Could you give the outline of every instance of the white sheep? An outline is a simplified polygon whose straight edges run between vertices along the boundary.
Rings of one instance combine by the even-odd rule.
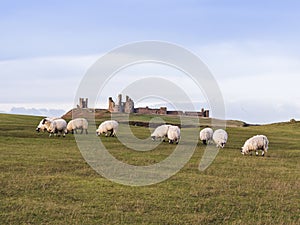
[[[207,145],[208,144],[212,141],[213,135],[213,130],[211,128],[207,127],[208,128],[205,128],[201,130],[199,136],[200,136],[200,140],[204,143],[203,144]]]
[[[151,136],[152,140],[154,141],[158,139],[162,140],[165,141],[164,139],[166,138],[164,137],[167,137],[168,130],[171,125],[167,125],[163,124],[165,125],[161,125],[157,127],[156,128],[152,133]]]
[[[81,131],[81,135],[82,134],[84,130],[86,134],[88,134],[88,130],[87,132],[88,126],[88,121],[84,118],[78,118],[74,119],[68,122],[67,127],[67,131],[72,133],[73,134],[75,130],[75,132],[76,134],[78,129],[82,130]]]
[[[256,153],[257,156],[258,154],[258,150],[262,150],[262,155],[263,157],[266,151],[267,153],[268,148],[268,144],[269,144],[268,138],[264,135],[257,135],[250,138],[245,142],[243,147],[242,148],[241,152],[243,155],[247,154],[252,151],[255,151]]]
[[[180,128],[177,126],[170,126],[167,133],[167,138],[168,136],[169,142],[170,144],[175,142],[177,144],[179,143],[180,135]]]
[[[222,129],[217,129],[219,130],[214,131],[213,136],[213,140],[216,145],[216,147],[220,148],[224,148],[226,143],[227,143],[228,135],[226,131]]]
[[[46,120],[51,121],[55,120],[56,119],[60,119],[55,117],[48,118],[50,117],[45,117],[47,118],[42,119],[38,125],[36,129],[36,132],[44,131],[43,132],[47,131],[49,123],[48,125],[48,122],[46,125],[45,122]]]
[[[118,123],[117,121],[113,120],[108,120],[106,121],[105,121],[101,123],[96,131],[97,136],[99,136],[103,133],[105,133],[105,136],[108,136],[108,135],[108,131],[112,132],[109,135],[110,136],[115,136],[118,129],[119,124]]]
[[[52,135],[53,134],[58,134],[59,136],[59,133],[63,135],[64,138],[67,131],[67,124],[65,120],[60,118],[59,119],[51,120],[45,120],[44,124],[48,127],[47,130],[50,134],[49,135],[50,138]]]

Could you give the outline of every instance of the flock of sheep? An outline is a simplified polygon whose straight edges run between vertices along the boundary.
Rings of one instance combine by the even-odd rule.
[[[49,138],[53,135],[61,135],[65,136],[68,132],[75,133],[79,130],[83,133],[84,132],[88,135],[88,121],[84,118],[79,118],[71,120],[67,123],[64,119],[60,118],[43,118],[40,122],[36,129],[37,132],[44,131],[49,131]],[[199,135],[202,142],[206,145],[215,143],[217,148],[224,148],[226,144],[228,139],[228,135],[226,131],[222,129],[218,129],[214,131],[208,127],[201,130]],[[174,143],[178,144],[180,139],[180,129],[178,126],[170,125],[160,125],[155,129],[151,135],[152,141],[159,140],[165,141],[165,138],[167,138],[170,144]],[[258,150],[262,150],[262,155],[263,157],[266,151],[267,153],[269,141],[265,135],[257,135],[248,139],[244,144],[241,151],[242,155],[248,154],[254,150],[258,156]],[[113,120],[108,120],[101,123],[96,131],[97,136],[100,136],[101,134],[105,134],[105,136],[115,136],[119,125],[117,121]]]
[[[210,128],[205,128],[200,131],[200,139],[205,145],[214,142],[218,148],[224,148],[228,138],[228,136],[227,132],[221,129],[214,131]],[[268,149],[268,146],[269,142],[266,136],[264,135],[256,135],[246,140],[241,150],[242,155],[248,154],[253,151],[255,151],[256,155],[259,155],[258,150],[262,150],[262,156],[264,156]]]
[[[88,130],[88,121],[84,118],[79,118],[72,120],[67,123],[64,119],[60,118],[47,118],[49,117],[42,119],[36,129],[37,132],[43,131],[47,131],[50,133],[49,136],[50,138],[53,134],[57,135],[61,134],[64,136],[69,132],[73,133],[76,132],[77,134],[77,130],[80,129],[81,133],[86,132],[86,134],[88,133],[87,128]]]

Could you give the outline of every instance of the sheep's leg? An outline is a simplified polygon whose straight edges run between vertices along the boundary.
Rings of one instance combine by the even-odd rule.
[[[112,129],[110,135],[111,137],[114,136],[114,129]]]
[[[109,137],[113,136],[114,130],[112,129],[110,130],[108,130],[107,133],[110,132],[108,135],[109,135]]]
[[[83,128],[81,128],[81,134],[83,134]]]
[[[262,156],[266,155],[265,154],[264,150],[262,150]]]
[[[167,135],[166,135],[162,137],[164,143],[166,140],[165,140],[167,137]]]
[[[259,155],[258,150],[254,151],[257,153],[255,153],[257,157]]]
[[[85,133],[88,134],[88,130],[86,129],[85,128]]]

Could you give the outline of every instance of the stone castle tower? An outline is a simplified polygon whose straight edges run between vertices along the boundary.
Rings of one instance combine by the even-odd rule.
[[[134,111],[134,103],[132,99],[130,98],[128,97],[130,96],[126,96],[126,100],[124,106],[124,112],[127,113],[133,113]]]
[[[79,105],[77,105],[77,108],[88,108],[88,98],[79,98]]]
[[[108,102],[108,111],[113,112],[115,107],[115,103],[112,98],[113,97],[109,97]]]
[[[134,103],[132,99],[127,96],[126,97],[126,101],[124,102],[122,102],[122,96],[120,93],[118,96],[117,103],[114,102],[112,98],[113,97],[109,97],[108,102],[108,110],[111,112],[129,113],[133,113],[134,111]]]

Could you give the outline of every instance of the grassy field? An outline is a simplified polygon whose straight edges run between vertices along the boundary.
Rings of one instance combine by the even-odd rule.
[[[72,135],[68,134],[65,138],[59,137],[49,138],[47,133],[36,133],[35,129],[41,118],[30,116],[0,114],[0,224],[273,224],[300,224],[300,160],[300,122],[284,123],[260,126],[241,127],[233,125],[241,123],[232,122],[228,128],[229,140],[225,148],[221,150],[209,168],[203,172],[198,171],[198,166],[204,151],[204,146],[199,142],[193,156],[181,171],[166,181],[154,185],[139,187],[126,186],[112,182],[96,173],[84,160]],[[117,159],[136,165],[150,165],[160,161],[168,156],[176,146],[162,143],[154,150],[149,152],[137,152],[126,148],[115,138],[100,137],[103,143]],[[264,134],[268,136],[270,142],[269,151],[265,157],[245,156],[240,155],[240,148],[247,138],[256,134]],[[147,138],[150,133],[149,128],[136,126],[131,126],[132,131],[140,138]],[[152,119],[146,116],[133,119],[144,121]],[[190,128],[182,128],[182,132],[188,132]],[[95,135],[95,131],[91,130],[89,135]]]

